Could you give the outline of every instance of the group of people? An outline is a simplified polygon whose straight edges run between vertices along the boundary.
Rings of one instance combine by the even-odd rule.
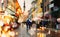
[[[31,27],[40,28],[41,27],[45,27],[46,24],[47,26],[48,22],[49,21],[46,21],[42,20],[37,23],[35,22],[37,21],[31,21],[27,20],[26,22],[22,22],[26,24],[27,28],[27,29],[31,29]]]

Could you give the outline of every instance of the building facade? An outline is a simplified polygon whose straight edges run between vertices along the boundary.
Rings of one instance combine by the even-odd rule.
[[[36,21],[37,20],[42,16],[42,10],[41,6],[42,0],[36,0],[35,3],[36,4],[32,6],[35,6],[31,9],[32,11],[32,19]],[[34,4],[33,2],[32,4]]]
[[[43,3],[41,4],[42,6],[42,8],[45,8],[43,9],[45,13],[46,12],[48,11],[49,13],[54,6],[54,1],[52,0],[43,0]]]
[[[53,0],[42,0],[41,6],[42,8],[43,15],[43,19],[47,21],[49,20],[50,21],[48,25],[45,27],[52,27],[52,21],[51,23],[52,18],[50,13],[52,10],[54,6],[54,4]]]
[[[4,12],[7,6],[7,0],[0,0],[0,15],[2,15],[6,12]]]
[[[45,15],[50,13],[52,10],[54,6],[54,1],[52,0],[42,0],[41,6],[43,14],[44,17]]]
[[[7,0],[0,0],[0,11],[2,10],[6,10],[5,9],[7,5]]]

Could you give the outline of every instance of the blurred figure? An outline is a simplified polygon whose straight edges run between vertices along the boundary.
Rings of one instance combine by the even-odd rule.
[[[60,18],[57,18],[56,25],[56,29],[60,29]]]
[[[26,23],[27,27],[27,32],[28,30],[29,28],[30,30],[30,28],[32,24],[33,23],[29,20],[28,19]]]
[[[32,37],[36,37],[36,25],[35,21],[32,21],[32,23],[31,27],[28,32],[31,36]]]

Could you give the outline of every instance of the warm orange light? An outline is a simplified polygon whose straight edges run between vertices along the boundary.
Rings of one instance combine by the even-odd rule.
[[[18,17],[22,15],[22,11],[20,6],[17,0],[15,0],[15,2],[16,14],[14,14]]]

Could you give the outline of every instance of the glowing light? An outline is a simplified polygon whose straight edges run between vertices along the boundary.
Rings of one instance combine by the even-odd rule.
[[[49,34],[52,32],[49,30],[48,33]]]
[[[16,32],[16,35],[18,35],[18,32]]]
[[[60,22],[60,18],[58,18],[57,21]]]
[[[8,26],[4,27],[4,31],[8,31],[8,30],[10,27],[9,26],[7,27]]]
[[[8,8],[11,8],[11,6],[8,6]]]
[[[2,34],[1,37],[6,37],[6,35],[4,34]]]
[[[9,32],[10,37],[11,36],[15,36],[15,32],[14,31],[10,31],[12,32]]]
[[[4,22],[0,20],[0,26],[3,26],[4,24]]]

